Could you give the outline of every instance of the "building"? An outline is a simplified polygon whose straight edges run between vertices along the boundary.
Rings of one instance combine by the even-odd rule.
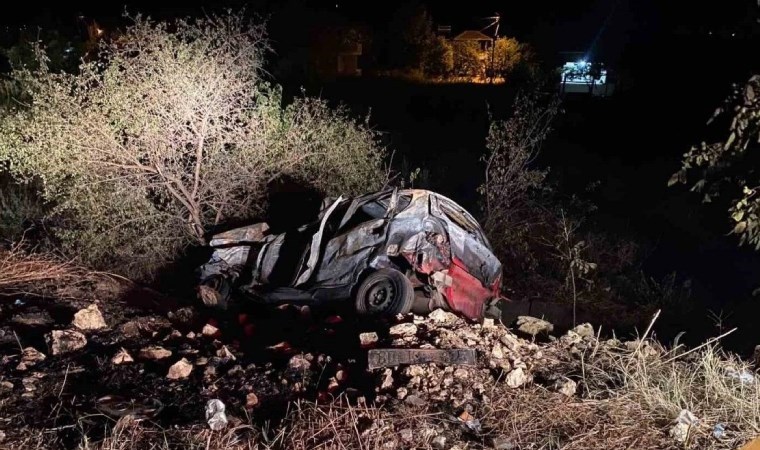
[[[481,51],[485,51],[490,49],[493,44],[493,38],[479,31],[475,30],[467,30],[462,32],[456,36],[452,40],[455,42],[472,43],[476,43],[480,47]]]

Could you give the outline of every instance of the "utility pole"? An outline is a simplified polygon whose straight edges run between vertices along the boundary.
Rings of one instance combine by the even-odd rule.
[[[481,32],[491,27],[495,26],[494,33],[494,38],[491,47],[491,67],[489,81],[490,84],[493,84],[495,76],[495,50],[496,42],[498,38],[499,27],[501,18],[500,13],[496,12],[494,16],[489,17],[485,18],[493,21],[481,30]]]

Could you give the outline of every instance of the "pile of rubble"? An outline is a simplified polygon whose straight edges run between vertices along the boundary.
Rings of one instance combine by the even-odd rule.
[[[575,394],[576,382],[560,375],[560,366],[567,363],[569,357],[582,351],[595,341],[594,329],[588,324],[580,325],[557,340],[547,334],[552,330],[551,324],[540,319],[525,317],[520,317],[516,332],[531,338],[522,338],[500,323],[494,323],[493,319],[487,319],[481,324],[470,324],[454,314],[441,310],[436,310],[426,317],[414,316],[412,321],[400,323],[391,327],[389,331],[390,346],[396,348],[445,349],[476,349],[478,356],[478,364],[471,366],[465,365],[449,366],[437,364],[419,364],[381,369],[377,371],[377,401],[396,399],[413,404],[431,401],[448,403],[456,409],[474,401],[488,403],[490,388],[497,383],[502,383],[511,388],[517,388],[533,383],[536,377],[560,393],[570,396]],[[537,345],[535,338],[542,335],[549,342]],[[369,340],[361,336],[362,343],[366,344]]]

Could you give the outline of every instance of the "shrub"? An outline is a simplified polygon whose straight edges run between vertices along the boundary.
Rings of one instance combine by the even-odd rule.
[[[100,45],[98,57],[80,65],[76,74],[50,72],[44,52],[38,50],[39,69],[17,69],[12,75],[23,84],[30,101],[7,112],[0,125],[0,159],[18,180],[39,179],[43,199],[52,203],[60,226],[57,232],[68,254],[81,256],[86,263],[130,274],[146,275],[152,267],[169,260],[188,244],[203,244],[208,228],[233,218],[246,218],[260,213],[266,184],[286,174],[317,186],[327,194],[354,193],[380,185],[385,172],[380,170],[383,154],[375,133],[364,123],[352,120],[343,109],[333,110],[321,99],[302,98],[283,108],[280,89],[261,81],[261,68],[267,46],[262,27],[246,22],[241,15],[229,14],[194,20],[182,19],[170,25],[137,16],[120,37]]]

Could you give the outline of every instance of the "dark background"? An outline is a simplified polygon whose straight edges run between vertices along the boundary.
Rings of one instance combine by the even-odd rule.
[[[455,29],[480,29],[489,23],[485,18],[499,12],[502,16],[500,33],[531,44],[547,67],[563,62],[559,52],[574,51],[606,63],[620,88],[613,98],[569,98],[538,163],[551,168],[551,179],[563,193],[579,193],[599,207],[589,225],[622,236],[631,236],[652,248],[643,266],[647,274],[656,278],[675,272],[679,281],[691,281],[694,308],[663,316],[657,331],[667,340],[680,330],[687,331],[685,341],[695,343],[719,331],[708,315],[710,311],[728,318],[722,328],[738,325],[741,329],[727,343],[744,352],[760,341],[760,328],[753,326],[760,313],[760,301],[750,294],[759,285],[760,257],[749,249],[737,247],[737,240],[728,234],[727,202],[702,205],[699,196],[682,187],[666,188],[668,177],[678,169],[681,155],[693,144],[721,136],[721,128],[708,128],[705,121],[728,93],[732,83],[744,81],[758,70],[758,7],[753,1],[703,2],[639,0],[574,1],[516,1],[426,2],[436,24],[452,25]],[[292,96],[302,91],[346,104],[358,114],[371,114],[371,123],[382,133],[399,169],[423,168],[423,186],[441,191],[474,211],[478,208],[476,188],[482,181],[482,158],[489,116],[507,116],[515,91],[510,85],[425,85],[371,77],[323,82],[314,81],[277,63],[302,50],[308,42],[310,27],[320,23],[361,23],[376,31],[386,29],[401,1],[367,2],[332,1],[268,2],[126,2],[126,11],[163,18],[217,11],[227,6],[267,19],[273,48],[269,73]],[[61,2],[49,8],[30,2],[13,6],[20,12],[0,16],[4,42],[12,42],[19,27],[54,27],[62,30],[81,31],[83,16],[109,28],[125,23],[120,2]]]

